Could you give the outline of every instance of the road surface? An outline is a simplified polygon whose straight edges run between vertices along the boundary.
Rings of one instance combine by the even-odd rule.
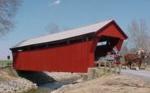
[[[121,70],[121,74],[133,76],[141,78],[146,81],[150,82],[150,71],[140,70],[136,71],[138,70],[123,70],[125,69]]]

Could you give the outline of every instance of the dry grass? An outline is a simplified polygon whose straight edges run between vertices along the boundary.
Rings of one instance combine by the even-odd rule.
[[[72,85],[67,85],[53,92],[54,93],[150,93],[150,84],[149,84],[146,82],[138,78],[135,78],[123,75],[110,75],[108,76],[104,76],[100,78],[93,80]]]
[[[147,65],[145,70],[150,71],[150,65]]]
[[[10,80],[15,79],[19,77],[16,71],[10,66],[2,69],[0,67],[0,81],[4,81],[2,80],[6,81],[4,80]]]

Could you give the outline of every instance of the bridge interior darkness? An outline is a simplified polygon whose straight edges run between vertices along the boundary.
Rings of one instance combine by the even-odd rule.
[[[96,47],[95,52],[95,61],[96,61],[101,57],[106,56],[107,52],[112,51],[112,50],[118,42],[119,40],[119,38],[110,37],[106,36],[102,36],[99,40]]]

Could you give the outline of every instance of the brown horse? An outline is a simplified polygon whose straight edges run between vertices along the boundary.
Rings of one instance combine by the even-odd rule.
[[[141,65],[143,61],[144,57],[144,53],[139,54],[141,55],[131,53],[127,53],[129,54],[124,55],[125,63],[125,65],[129,67],[131,70],[131,66],[134,64],[137,65],[138,68],[136,69],[140,69],[141,67]]]

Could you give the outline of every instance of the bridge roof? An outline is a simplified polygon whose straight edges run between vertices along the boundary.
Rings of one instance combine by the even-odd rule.
[[[101,22],[86,26],[78,28],[65,31],[52,34],[47,35],[34,38],[26,40],[23,41],[19,43],[14,47],[12,48],[22,47],[31,45],[44,43],[56,41],[70,38],[78,36],[87,34],[91,33],[96,32],[104,27],[110,23],[114,21],[115,20],[109,20]]]

